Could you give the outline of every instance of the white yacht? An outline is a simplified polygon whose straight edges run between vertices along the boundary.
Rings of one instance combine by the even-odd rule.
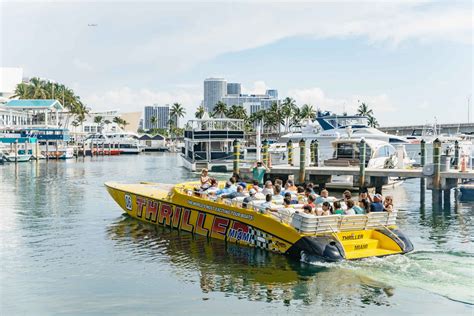
[[[86,153],[89,154],[94,151],[97,150],[101,151],[102,150],[106,153],[111,155],[124,154],[137,154],[141,153],[145,149],[140,144],[138,135],[133,133],[127,132],[114,132],[112,133],[100,133],[92,134],[87,137],[85,141]]]
[[[378,140],[366,139],[366,160],[365,162],[366,168],[377,168],[381,169],[394,168],[403,168],[411,166],[414,162],[407,155],[403,145],[398,145],[397,148],[386,142]],[[333,153],[331,157],[322,157],[322,164],[325,166],[350,167],[358,167],[360,164],[360,148],[361,138],[353,138],[351,139],[340,139],[332,142]],[[332,182],[326,185],[330,188],[342,188],[346,189],[355,187],[353,176],[341,175],[332,176]],[[387,185],[389,186],[401,183],[402,180],[395,178],[390,178]]]

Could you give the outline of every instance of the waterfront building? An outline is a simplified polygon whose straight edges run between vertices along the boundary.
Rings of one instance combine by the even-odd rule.
[[[225,103],[226,103],[228,107],[235,105],[243,105],[249,115],[259,110],[268,109],[273,102],[280,102],[277,98],[272,97],[267,94],[263,94],[259,95],[255,94],[250,95],[246,94],[241,94],[237,95],[228,95],[220,100]],[[275,89],[271,91],[276,91]]]
[[[239,83],[227,83],[227,95],[240,95],[241,93],[241,84]]]
[[[204,80],[204,106],[207,112],[211,112],[216,104],[224,98],[227,94],[227,83],[225,79],[221,78],[209,78]]]
[[[278,90],[274,89],[269,89],[267,90],[266,91],[266,96],[267,94],[270,98],[277,99],[278,99]]]
[[[0,126],[11,127],[39,126],[42,127],[59,127],[60,113],[63,109],[63,105],[57,100],[34,100],[22,99],[20,100],[11,100],[0,106]]]
[[[169,105],[162,106],[155,105],[151,106],[146,106],[144,116],[144,129],[148,130],[153,128],[157,128],[166,129],[168,128],[169,124],[168,125],[170,114],[169,116],[170,110]],[[156,117],[156,122],[152,124],[152,117]]]
[[[204,80],[204,99],[203,104],[207,112],[211,113],[216,104],[220,101],[224,103],[229,107],[236,105],[241,105],[246,109],[247,113],[251,114],[259,110],[268,109],[273,102],[279,102],[278,97],[278,91],[275,89],[270,89],[266,90],[265,94],[241,94],[241,83],[229,83],[223,78],[209,78]]]

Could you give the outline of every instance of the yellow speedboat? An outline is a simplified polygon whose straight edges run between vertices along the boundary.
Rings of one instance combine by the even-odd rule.
[[[413,250],[413,246],[409,239],[395,227],[396,212],[371,213],[366,215],[341,215],[317,216],[296,211],[288,220],[284,220],[272,212],[261,212],[256,206],[242,207],[242,203],[237,201],[214,199],[194,192],[196,183],[187,183],[169,186],[154,183],[122,184],[109,182],[105,184],[111,196],[130,216],[149,223],[158,224],[233,243],[257,247],[299,258],[304,257],[309,260],[337,261],[406,253]]]

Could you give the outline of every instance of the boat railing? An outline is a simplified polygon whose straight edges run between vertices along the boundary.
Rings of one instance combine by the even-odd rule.
[[[380,228],[390,231],[388,227],[396,225],[397,211],[387,212],[373,212],[368,214],[350,215],[332,215],[318,216],[311,214],[307,214],[300,211],[297,211],[291,216],[289,221],[282,221],[280,216],[273,216],[272,218],[286,223],[302,233],[309,234],[329,233],[360,230],[364,230]],[[190,196],[196,197],[213,202],[249,210],[262,214],[271,215],[276,215],[264,208],[251,202],[245,206],[243,202],[232,199],[227,199],[193,190],[188,187],[182,186],[176,187],[180,192]]]

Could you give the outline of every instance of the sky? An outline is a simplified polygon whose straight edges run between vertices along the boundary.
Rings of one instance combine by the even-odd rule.
[[[359,101],[369,104],[381,124],[385,126],[411,124],[473,122],[474,114],[468,117],[468,97],[472,103],[473,81],[473,9],[471,1],[381,1],[281,2],[263,1],[163,2],[155,1],[137,2],[115,1],[81,2],[17,2],[1,1],[0,6],[0,67],[23,67],[25,76],[46,78],[69,85],[88,106],[95,110],[117,109],[123,112],[142,111],[144,106],[180,102],[188,113],[182,122],[192,118],[203,97],[203,79],[210,77],[223,77],[232,82],[241,82],[245,93],[262,93],[268,88],[278,89],[280,97],[293,97],[299,105],[306,103],[325,110],[354,113]]]

